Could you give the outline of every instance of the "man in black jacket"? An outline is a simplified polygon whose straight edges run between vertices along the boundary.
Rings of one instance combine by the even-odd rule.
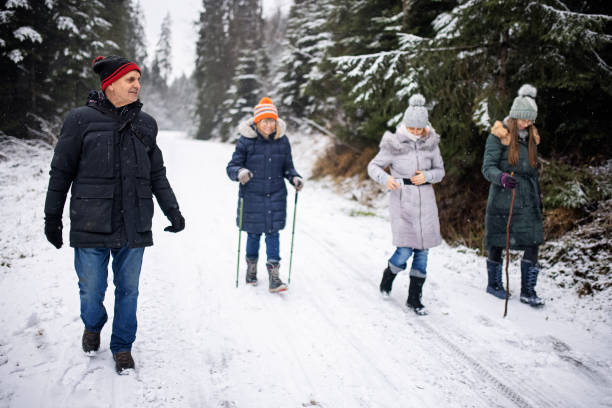
[[[139,279],[144,247],[153,245],[152,237],[153,195],[171,224],[164,231],[178,232],[184,229],[185,222],[172,189],[167,179],[162,154],[156,143],[157,123],[152,117],[141,111],[142,105],[138,99],[140,88],[140,70],[136,64],[120,56],[96,57],[92,68],[100,77],[102,91],[91,91],[86,105],[72,110],[65,120],[53,156],[45,205],[45,236],[58,250],[62,245],[62,214],[68,191],[71,186],[70,213],[70,245],[75,248],[75,267],[79,281],[81,315],[85,328],[82,339],[83,351],[94,354],[100,346],[100,332],[108,318],[103,302],[107,285],[108,263],[111,254],[115,288],[115,310],[110,345],[118,373],[135,368],[130,349],[135,339],[137,324],[136,315]]]

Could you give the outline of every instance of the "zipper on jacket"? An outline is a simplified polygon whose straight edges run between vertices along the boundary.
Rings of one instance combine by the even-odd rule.
[[[422,225],[422,200],[421,195],[420,186],[416,186],[418,192],[419,200],[419,223],[420,231],[421,243],[421,247],[424,247],[424,241]],[[419,156],[418,143],[414,141],[415,145],[415,149],[417,165],[417,171],[419,167],[420,169]]]

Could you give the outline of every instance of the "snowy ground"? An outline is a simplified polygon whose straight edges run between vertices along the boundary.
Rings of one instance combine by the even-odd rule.
[[[240,285],[235,289],[237,233],[234,223],[237,185],[226,178],[225,167],[233,149],[233,145],[186,140],[181,133],[161,132],[160,139],[170,179],[187,221],[187,230],[175,235],[161,231],[168,224],[158,209],[154,222],[155,246],[145,251],[139,302],[139,329],[133,351],[138,370],[130,376],[116,376],[109,348],[110,324],[102,330],[102,348],[95,357],[85,356],[79,347],[82,327],[79,316],[77,280],[73,268],[73,251],[65,245],[59,252],[44,240],[42,214],[50,154],[38,148],[16,148],[29,157],[0,158],[0,408],[9,407],[288,407],[612,407],[612,325],[609,293],[579,299],[573,290],[559,288],[543,275],[537,288],[548,304],[539,311],[518,302],[519,278],[517,263],[511,266],[511,287],[515,294],[509,305],[509,316],[503,319],[503,302],[485,293],[485,260],[468,250],[441,246],[432,250],[423,300],[431,314],[420,318],[404,307],[409,277],[397,277],[391,299],[383,300],[378,293],[378,282],[391,251],[389,223],[382,210],[374,216],[358,215],[368,210],[332,191],[324,182],[308,181],[299,198],[290,291],[280,295],[268,293],[264,273],[257,288],[243,284],[245,264],[241,260]],[[323,141],[294,140],[295,164],[305,175]],[[281,232],[282,273],[287,279],[291,228]],[[113,290],[111,281],[105,303],[112,318]],[[290,189],[288,214],[293,214],[293,193]]]

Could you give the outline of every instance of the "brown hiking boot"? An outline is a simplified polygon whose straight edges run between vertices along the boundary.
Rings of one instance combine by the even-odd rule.
[[[98,351],[100,344],[100,333],[91,332],[85,329],[82,338],[82,347],[84,352],[88,353],[92,353]]]
[[[131,351],[122,351],[124,352],[119,352],[113,355],[113,358],[116,363],[116,370],[119,375],[124,374],[126,370],[133,369],[135,368],[135,363],[131,355]]]

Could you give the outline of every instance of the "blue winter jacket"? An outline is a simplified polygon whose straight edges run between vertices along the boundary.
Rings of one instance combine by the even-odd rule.
[[[268,139],[263,137],[256,129],[252,119],[240,124],[238,128],[240,136],[236,148],[226,169],[228,175],[231,180],[237,181],[239,169],[245,168],[251,171],[253,175],[252,179],[244,185],[240,185],[239,196],[244,198],[242,228],[249,233],[272,233],[277,232],[285,227],[286,219],[286,201],[287,191],[284,178],[288,179],[291,184],[295,176],[300,177],[294,167],[289,140],[285,135],[286,125],[280,118],[277,122],[277,131],[270,135]],[[240,204],[239,199],[236,222],[239,226]]]

